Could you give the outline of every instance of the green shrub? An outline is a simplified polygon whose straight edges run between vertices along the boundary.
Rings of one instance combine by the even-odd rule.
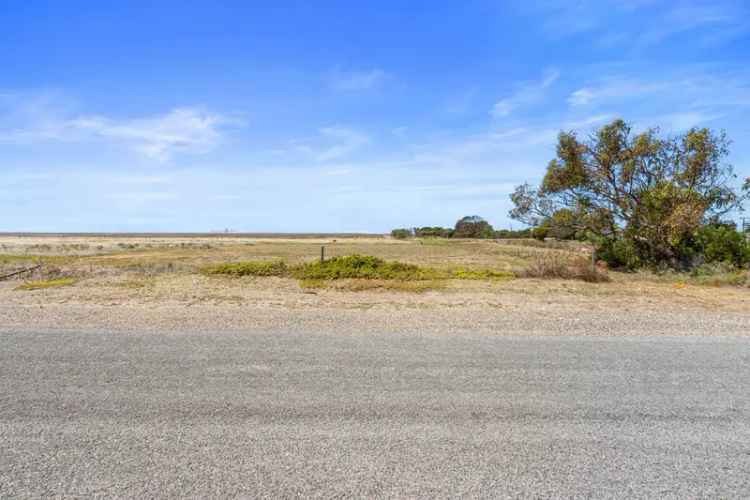
[[[739,269],[732,264],[727,262],[714,262],[712,263],[705,263],[692,269],[690,273],[691,281],[699,285],[720,286],[750,286],[750,272],[745,270]]]
[[[412,230],[408,229],[400,228],[402,229],[395,229],[391,231],[391,236],[396,239],[407,239],[413,236]]]
[[[504,279],[511,279],[515,277],[514,273],[507,271],[498,271],[487,269],[475,270],[463,268],[456,268],[451,271],[450,277],[455,279],[466,280]]]
[[[531,228],[528,228],[520,230],[511,230],[505,229],[495,230],[494,237],[498,239],[522,239],[531,238]]]
[[[696,250],[703,258],[704,262],[709,263],[727,263],[739,268],[747,266],[750,262],[750,242],[748,242],[744,234],[731,227],[716,224],[718,225],[707,225],[703,226],[696,231],[694,244]]]
[[[423,227],[419,228],[414,228],[413,232],[416,237],[431,237],[450,238],[453,234],[453,230],[449,228],[437,227]]]
[[[630,240],[622,239],[609,239],[601,239],[596,246],[596,255],[597,259],[606,262],[610,268],[617,269],[634,270],[641,267],[642,263],[639,257],[638,250]]]
[[[244,261],[246,262],[229,263],[206,267],[202,270],[205,274],[214,275],[243,276],[283,276],[288,274],[288,266],[282,261]]]
[[[549,233],[549,225],[539,225],[541,226],[534,227],[531,232],[531,236],[535,239],[543,242],[548,235]]]
[[[436,271],[409,264],[397,262],[388,262],[376,257],[355,254],[349,256],[335,257],[322,262],[318,261],[298,266],[292,269],[292,275],[296,278],[303,280],[314,280],[318,279],[325,280],[353,278],[373,279],[416,280],[427,280],[439,277]]]
[[[457,221],[451,237],[460,238],[477,238],[486,239],[494,237],[494,229],[489,223],[479,216],[476,215],[472,216],[466,216]]]

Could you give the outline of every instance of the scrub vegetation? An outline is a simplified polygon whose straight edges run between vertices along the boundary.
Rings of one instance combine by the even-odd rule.
[[[740,271],[750,266],[750,242],[727,217],[739,211],[750,197],[750,179],[740,180],[726,161],[731,143],[723,132],[694,128],[681,135],[666,138],[655,128],[636,134],[628,123],[618,119],[600,129],[588,139],[581,139],[573,132],[561,132],[558,139],[557,156],[551,161],[539,186],[519,185],[511,196],[514,206],[509,216],[533,227],[534,236],[586,240],[596,248],[597,256],[611,267],[628,270],[643,269],[690,271],[705,264],[727,264]]]
[[[26,282],[16,287],[17,290],[24,290],[28,291],[68,286],[70,286],[76,283],[76,279],[68,277],[69,278],[62,278],[47,280],[32,281]]]

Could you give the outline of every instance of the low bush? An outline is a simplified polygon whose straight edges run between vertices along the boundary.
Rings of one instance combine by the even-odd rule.
[[[704,264],[693,269],[690,274],[692,281],[699,285],[720,286],[728,285],[731,286],[750,286],[750,272],[738,269],[732,264],[725,262],[713,262]]]
[[[330,281],[341,280],[348,282],[337,287],[342,289],[359,290],[377,288],[399,289],[417,291],[443,287],[438,282],[452,279],[471,280],[511,279],[515,277],[513,272],[487,269],[474,269],[458,268],[442,270],[393,261],[386,261],[377,257],[357,254],[346,256],[334,257],[322,262],[318,261],[288,267],[283,261],[257,261],[230,263],[211,266],[201,269],[204,274],[238,277],[243,276],[279,276],[298,278],[303,288],[330,288]],[[385,281],[416,282],[412,285],[384,284]],[[370,279],[373,283],[363,283]]]
[[[550,279],[575,279],[593,283],[606,282],[610,281],[609,277],[604,271],[592,266],[589,260],[585,258],[575,258],[571,259],[559,254],[551,253],[539,257],[532,262],[529,266],[518,272],[519,277]]]
[[[420,228],[414,228],[413,232],[414,236],[423,238],[427,237],[451,238],[453,234],[453,229],[449,228],[437,227],[422,227]]]
[[[476,215],[464,217],[457,221],[451,237],[456,238],[473,238],[486,239],[494,237],[494,229],[491,224],[490,224],[482,218]]]
[[[544,226],[534,227],[531,231],[531,236],[535,239],[540,241],[544,241],[549,235],[549,231],[548,227]]]
[[[283,261],[243,261],[245,262],[229,263],[216,265],[207,267],[202,270],[205,274],[214,275],[243,276],[283,276],[288,274],[289,269]]]
[[[632,241],[624,239],[614,239],[608,238],[599,240],[596,246],[596,254],[597,258],[607,263],[610,268],[616,269],[629,270],[631,271],[642,267],[642,262],[638,255],[638,251]]]
[[[391,236],[395,239],[407,239],[413,236],[413,234],[412,230],[408,229],[395,229],[391,231]]]
[[[514,273],[507,271],[499,271],[484,269],[475,270],[462,268],[456,268],[451,271],[451,278],[465,280],[474,280],[497,279],[511,279],[515,277]]]
[[[730,264],[738,268],[746,267],[750,262],[750,244],[744,234],[731,227],[724,225],[708,225],[700,227],[695,235],[695,245],[696,249],[702,256],[706,263],[717,263],[721,262]]]
[[[319,261],[298,266],[291,270],[291,274],[296,278],[304,280],[327,280],[353,278],[370,279],[415,280],[427,280],[439,277],[436,271],[409,264],[397,262],[389,262],[376,257],[355,254],[348,256],[331,258],[323,262]]]
[[[499,239],[522,239],[531,238],[532,231],[529,227],[528,229],[516,230],[512,230],[504,229],[496,230],[494,234],[494,238]]]
[[[377,279],[346,279],[342,280],[300,280],[300,287],[307,290],[327,289],[337,291],[345,291],[356,292],[372,290],[379,290],[414,293],[418,293],[445,288],[446,284],[445,280],[427,280],[409,281]]]

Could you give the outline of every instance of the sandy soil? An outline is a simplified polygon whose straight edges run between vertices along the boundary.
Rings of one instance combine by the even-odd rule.
[[[359,292],[303,289],[294,280],[277,278],[253,278],[229,279],[175,274],[142,281],[129,281],[125,277],[83,280],[73,286],[31,291],[16,290],[13,283],[0,283],[0,329],[82,329],[165,330],[261,330],[284,329],[374,331],[443,331],[472,330],[500,334],[520,334],[565,335],[573,332],[560,325],[571,324],[578,334],[604,335],[622,320],[633,322],[632,335],[652,334],[657,331],[678,336],[683,332],[713,334],[750,334],[750,293],[739,289],[689,286],[674,287],[658,284],[609,283],[596,285],[564,281],[518,280],[504,282],[456,282],[444,289],[419,293],[372,290]],[[688,320],[690,328],[683,328]],[[696,329],[696,322],[704,326]]]
[[[450,280],[437,289],[418,293],[384,289],[354,291],[344,283],[344,289],[307,289],[291,278],[230,278],[205,276],[197,272],[202,264],[247,259],[282,259],[293,263],[314,258],[323,243],[330,254],[362,253],[433,266],[465,266],[471,269],[513,269],[551,248],[491,242],[401,242],[377,238],[334,239],[225,238],[123,237],[0,237],[6,270],[25,265],[14,257],[49,256],[59,272],[73,274],[77,281],[71,286],[34,290],[18,290],[24,278],[0,281],[0,329],[84,329],[161,330],[278,330],[422,331],[447,332],[462,330],[484,331],[495,334],[606,335],[617,322],[628,321],[633,335],[663,332],[667,334],[750,334],[750,288],[731,286],[698,286],[680,280],[611,273],[612,283],[593,284],[575,281],[523,279],[490,281]],[[45,279],[51,276],[41,275],[25,279]]]

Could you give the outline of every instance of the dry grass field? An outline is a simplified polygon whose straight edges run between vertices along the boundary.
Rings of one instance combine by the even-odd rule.
[[[468,319],[478,310],[488,318],[502,310],[586,312],[613,310],[704,310],[742,313],[750,310],[750,289],[746,272],[739,275],[696,276],[685,274],[626,273],[605,271],[607,282],[593,282],[555,277],[534,277],[530,270],[551,260],[589,262],[589,249],[579,243],[541,242],[529,240],[396,240],[384,237],[254,237],[250,235],[172,236],[163,235],[113,236],[0,236],[0,276],[41,264],[41,268],[0,281],[0,315],[4,325],[33,321],[53,325],[82,320],[95,312],[127,322],[128,318],[173,307],[184,308],[172,313],[178,318],[189,306],[205,315],[237,316],[239,310],[257,319],[274,311],[281,317],[293,310],[318,312],[379,310],[386,319],[397,312],[407,317],[409,311],[427,312],[436,318],[461,310]],[[378,279],[301,280],[290,276],[227,276],[206,274],[207,266],[243,262],[284,262],[290,266],[319,261],[321,246],[325,246],[326,258],[356,254],[369,255],[437,271],[436,278],[412,280]]]

